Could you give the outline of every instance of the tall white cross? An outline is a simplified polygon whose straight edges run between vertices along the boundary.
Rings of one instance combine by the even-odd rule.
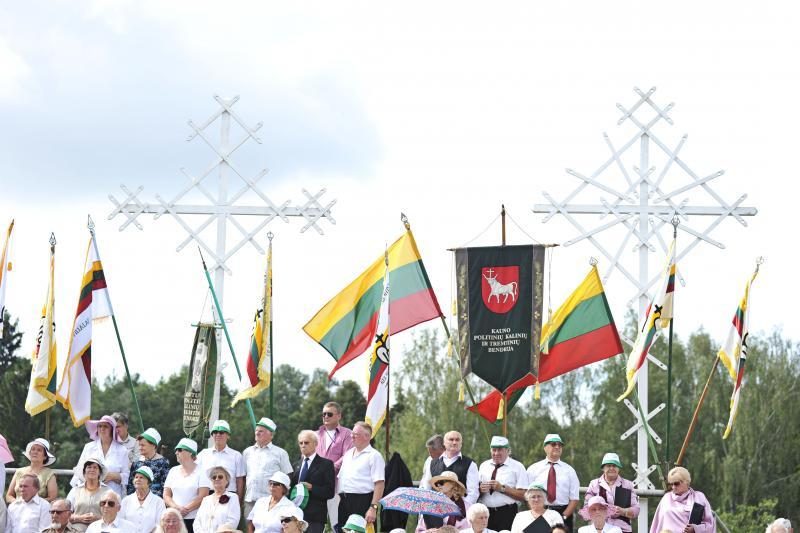
[[[631,124],[636,131],[617,149],[607,134],[602,134],[611,155],[589,176],[567,168],[568,174],[580,180],[580,184],[561,203],[543,191],[548,204],[534,204],[533,212],[546,214],[541,222],[546,222],[559,213],[579,232],[577,236],[562,244],[568,246],[587,239],[609,260],[610,266],[604,277],[604,282],[616,269],[637,289],[631,301],[638,298],[640,321],[649,302],[647,291],[658,280],[660,269],[652,279],[648,272],[649,253],[657,251],[650,241],[656,241],[663,254],[658,254],[659,260],[666,254],[669,237],[673,231],[672,218],[679,217],[678,229],[691,237],[688,246],[683,240],[679,248],[678,262],[702,241],[724,249],[723,244],[711,238],[710,234],[725,218],[732,217],[743,226],[748,226],[743,217],[757,215],[756,208],[741,206],[747,196],[743,194],[734,202],[727,202],[711,188],[711,182],[725,173],[721,170],[702,177],[693,171],[679,156],[688,136],[682,136],[673,150],[653,132],[653,127],[662,122],[674,124],[669,115],[674,103],[660,108],[651,98],[657,88],[653,87],[646,93],[634,87],[639,100],[629,109],[617,103],[621,116],[616,125]],[[637,432],[637,463],[631,464],[637,470],[636,487],[644,489],[655,488],[648,477],[656,468],[649,465],[647,440],[644,425],[635,407],[626,400],[626,404],[636,419],[636,424],[622,435],[621,440]],[[646,361],[638,375],[637,390],[643,411],[648,419],[664,409],[664,403],[649,413],[648,400],[648,365]],[[631,271],[623,264],[622,257],[632,236],[635,240],[633,246],[638,253],[638,272]],[[700,192],[715,205],[689,206],[689,197],[677,198],[691,191]],[[605,193],[597,203],[572,203],[589,186],[591,191]],[[643,498],[638,523],[638,531],[647,531],[648,501]],[[601,222],[592,228],[586,229],[573,215],[595,215]],[[689,226],[690,218],[713,217],[705,228],[696,229]],[[612,251],[601,242],[602,234],[610,230],[617,232],[610,239],[616,250]],[[680,176],[684,181],[671,190],[666,188],[665,179],[673,168],[669,178]],[[666,365],[648,355],[648,360],[666,370]],[[600,177],[616,178],[615,185],[607,185]],[[650,428],[653,439],[660,443],[661,439]],[[651,143],[658,149],[651,152]],[[667,239],[661,233],[669,232]]]
[[[201,138],[216,156],[203,173],[196,177],[181,168],[189,183],[169,202],[157,194],[155,204],[140,201],[138,196],[144,189],[140,186],[133,192],[124,185],[120,186],[126,196],[121,202],[112,195],[108,195],[115,208],[108,216],[109,221],[120,214],[127,218],[120,227],[120,232],[131,225],[142,231],[142,226],[137,219],[142,214],[153,214],[155,220],[168,213],[189,235],[175,248],[179,252],[192,241],[196,242],[211,259],[211,267],[220,308],[224,309],[223,301],[225,273],[232,274],[226,262],[248,242],[260,253],[265,253],[255,236],[268,224],[277,218],[288,224],[290,217],[300,217],[306,222],[300,229],[301,233],[312,228],[322,235],[323,231],[318,223],[323,219],[335,225],[331,211],[336,199],[323,206],[319,200],[326,190],[322,189],[314,195],[302,188],[305,198],[294,207],[288,200],[277,206],[256,184],[268,173],[264,168],[251,179],[235,166],[231,156],[250,139],[262,143],[256,133],[263,126],[260,122],[253,127],[248,126],[231,108],[239,101],[239,96],[228,99],[214,95],[220,108],[200,125],[187,121],[192,131],[186,141]],[[220,372],[217,372],[212,409],[212,423],[219,415]],[[212,247],[203,240],[203,232],[216,220],[216,242]],[[215,145],[205,131],[219,119],[220,126],[219,143]],[[201,193],[208,203],[178,203],[192,191]],[[232,247],[227,246],[228,221],[242,236]],[[262,205],[242,205],[236,202],[248,193],[261,199]],[[232,119],[245,135],[233,145],[230,140]],[[251,229],[246,228],[236,217],[257,217],[261,220]],[[207,186],[213,186],[211,176],[216,174],[217,196],[212,195]],[[233,195],[229,193],[230,177],[236,177]],[[186,217],[202,221],[194,227],[188,222]],[[218,349],[222,350],[221,332],[217,330]]]

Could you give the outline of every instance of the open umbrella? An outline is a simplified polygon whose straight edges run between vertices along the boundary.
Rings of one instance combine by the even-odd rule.
[[[6,439],[0,434],[0,463],[6,463],[13,462],[14,460],[13,456],[8,446]]]
[[[384,509],[401,511],[410,514],[422,514],[442,517],[454,515],[457,516],[461,514],[459,507],[444,494],[430,490],[413,487],[400,487],[379,501]]]

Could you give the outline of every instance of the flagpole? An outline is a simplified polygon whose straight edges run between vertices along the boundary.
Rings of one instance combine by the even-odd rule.
[[[666,468],[669,469],[671,429],[672,399],[672,366],[673,344],[673,333],[674,311],[670,317],[669,330],[668,349],[667,403],[666,437],[665,454],[665,460]],[[676,214],[672,219],[673,231],[673,243],[677,247],[677,230],[679,223],[679,218]]]
[[[222,312],[206,264],[203,257],[202,252],[198,245],[198,251],[200,255],[204,271],[216,310],[225,335],[238,377],[241,381],[242,375],[238,363],[230,336]],[[256,425],[256,421],[252,406],[249,398],[245,400],[247,407],[252,427],[255,429]]]
[[[508,400],[504,391],[500,391],[502,398],[502,409],[503,413],[502,432],[503,436],[507,438],[507,423],[508,407],[507,409]],[[501,204],[501,245],[506,246],[506,212],[504,204]]]
[[[272,240],[274,235],[271,231],[266,234],[269,241],[269,265],[268,267],[269,279],[265,281],[269,284],[269,303],[270,307],[269,312],[269,343],[270,365],[269,405],[269,410],[270,418],[274,420],[274,389],[273,385],[274,375],[274,366],[273,337],[274,335],[272,315],[272,291],[273,283],[272,258]],[[249,399],[248,406],[250,406]]]
[[[675,462],[676,465],[681,465],[687,449],[689,441],[695,428],[698,418],[699,412],[704,402],[712,379],[715,374],[720,358],[716,356],[710,372],[694,412],[679,454]]]
[[[50,281],[50,290],[54,292],[54,259],[56,240],[54,233],[51,232],[50,241],[49,239],[51,256]],[[45,439],[50,441],[50,431],[51,421],[50,414],[52,406],[45,410]],[[55,324],[54,323],[46,323],[45,325],[51,333],[52,336],[55,332]],[[57,381],[57,369],[53,379]],[[48,349],[48,351],[48,357],[50,354]],[[45,313],[46,317],[47,313]]]

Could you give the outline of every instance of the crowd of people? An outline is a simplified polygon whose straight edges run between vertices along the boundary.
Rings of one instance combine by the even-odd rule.
[[[366,422],[356,422],[351,429],[342,425],[342,406],[330,401],[322,408],[322,425],[317,429],[298,433],[294,464],[288,452],[272,443],[278,425],[266,416],[255,423],[254,444],[241,452],[228,447],[232,427],[223,419],[211,424],[213,446],[199,451],[196,441],[184,437],[174,447],[177,467],[158,453],[162,438],[156,428],[149,428],[134,439],[128,432],[128,418],[119,412],[85,423],[89,438],[74,469],[68,494],[60,498],[52,465],[57,461],[48,441],[40,437],[27,444],[23,454],[30,464],[17,469],[5,490],[5,465],[0,459],[0,492],[5,492],[5,501],[0,501],[0,533],[102,533],[237,533],[242,522],[248,533],[322,533],[328,522],[337,533],[365,533],[377,522],[387,479],[385,458],[371,445],[372,429]],[[491,439],[488,459],[479,463],[461,453],[462,435],[454,430],[427,440],[428,456],[422,468],[420,488],[433,490],[455,510],[445,516],[421,514],[416,532],[451,533],[571,533],[578,522],[586,522],[577,533],[629,533],[641,507],[632,482],[619,475],[623,464],[617,453],[606,453],[599,463],[599,477],[590,481],[582,502],[579,495],[579,479],[574,469],[561,458],[566,442],[557,434],[548,434],[543,441],[543,458],[527,467],[512,457],[509,439],[497,435]],[[676,467],[668,472],[669,491],[660,499],[649,533],[714,533],[717,525],[706,495],[691,488],[691,475],[684,467]],[[767,526],[766,533],[791,533],[789,520],[780,519]],[[0,435],[0,452],[5,442]]]

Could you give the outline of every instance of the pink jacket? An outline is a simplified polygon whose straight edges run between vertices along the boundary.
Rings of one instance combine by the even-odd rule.
[[[337,426],[336,434],[334,442],[329,445],[327,443],[328,438],[326,432],[324,424],[317,430],[318,444],[316,450],[317,454],[334,462],[335,471],[338,475],[342,462],[342,458],[345,452],[353,447],[352,430],[342,426]]]
[[[659,533],[664,530],[680,532],[688,524],[692,507],[696,503],[704,506],[704,512],[701,524],[693,526],[696,533],[716,533],[716,523],[711,510],[710,504],[702,492],[689,489],[686,493],[679,495],[669,492],[662,497],[651,524],[650,533]]]
[[[618,477],[614,484],[610,487],[603,474],[599,478],[592,480],[587,488],[584,501],[584,506],[579,512],[582,518],[586,520],[590,520],[588,509],[586,505],[589,499],[594,496],[600,495],[602,486],[606,495],[606,499],[608,503],[614,505],[615,488],[619,487],[631,490],[631,504],[630,508],[633,514],[632,523],[639,514],[640,510],[638,497],[635,492],[633,483],[629,480]],[[605,523],[618,527],[624,532],[631,532],[633,527],[617,516],[609,513]]]

